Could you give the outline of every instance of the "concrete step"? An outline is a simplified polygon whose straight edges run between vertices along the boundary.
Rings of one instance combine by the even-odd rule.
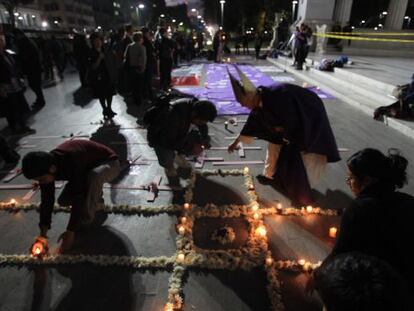
[[[395,99],[388,96],[388,94],[383,91],[380,91],[370,87],[366,84],[359,81],[356,78],[352,79],[346,75],[344,77],[336,72],[324,72],[310,67],[309,71],[319,78],[319,80],[323,81],[327,80],[328,83],[339,86],[343,92],[352,93],[357,93],[363,97],[369,98],[371,101],[375,102],[377,106],[387,105],[395,102]]]
[[[392,92],[396,86],[396,84],[392,84],[381,81],[374,78],[371,78],[356,72],[353,72],[353,65],[345,65],[345,68],[334,68],[334,76],[339,79],[341,79],[346,83],[351,83],[357,86],[362,89],[370,91],[377,94],[381,94],[388,97],[391,96]],[[319,66],[320,62],[316,60],[311,59],[307,59],[306,64],[313,67]]]
[[[371,117],[373,116],[373,112],[378,106],[383,105],[372,99],[358,92],[354,92],[344,89],[342,83],[338,84],[338,79],[331,79],[329,75],[325,76],[317,74],[316,70],[300,71],[295,70],[290,64],[291,62],[286,60],[283,56],[278,59],[274,59],[268,58],[269,61],[280,68],[296,76],[312,85],[315,85],[320,87],[344,102],[355,107]],[[414,138],[414,124],[411,122],[390,118],[386,118],[384,122],[390,127],[411,138]]]

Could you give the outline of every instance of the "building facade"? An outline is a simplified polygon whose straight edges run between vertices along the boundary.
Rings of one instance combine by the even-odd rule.
[[[32,4],[21,6],[16,9],[14,13],[15,19],[15,23],[16,27],[24,29],[35,29],[40,30],[42,27],[42,11],[39,6],[38,0],[35,0]],[[5,7],[0,4],[0,24],[11,24],[10,14]]]

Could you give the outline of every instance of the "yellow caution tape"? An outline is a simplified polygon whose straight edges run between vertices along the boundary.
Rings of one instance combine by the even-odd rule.
[[[414,40],[399,39],[395,39],[375,38],[358,37],[352,36],[344,36],[327,34],[319,33],[314,33],[315,36],[322,37],[340,39],[350,40],[359,41],[370,41],[385,42],[389,42],[408,43],[414,43]]]
[[[412,33],[391,33],[373,32],[328,32],[325,34],[342,35],[350,36],[354,35],[358,35],[377,36],[414,36],[414,32]]]

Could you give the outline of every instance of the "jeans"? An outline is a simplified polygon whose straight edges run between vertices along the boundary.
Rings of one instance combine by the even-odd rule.
[[[109,182],[116,178],[120,172],[120,164],[119,160],[113,160],[100,165],[90,170],[86,176],[87,186],[87,191],[84,200],[82,216],[80,220],[80,224],[88,224],[92,222],[95,216],[95,212],[103,208],[103,187],[104,183]],[[58,204],[62,206],[68,206],[72,205],[73,195],[72,184],[69,182],[64,188],[58,199]]]

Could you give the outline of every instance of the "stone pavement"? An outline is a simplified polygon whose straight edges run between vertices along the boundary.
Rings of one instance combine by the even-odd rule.
[[[79,235],[73,254],[129,256],[144,258],[166,256],[168,262],[151,269],[148,265],[141,269],[85,264],[56,265],[39,268],[25,266],[20,269],[3,265],[0,271],[0,310],[163,310],[168,300],[169,290],[174,289],[174,275],[183,281],[181,295],[184,299],[184,310],[271,310],[271,301],[266,290],[268,283],[264,262],[248,271],[223,264],[224,269],[186,268],[183,275],[169,260],[175,261],[181,238],[176,229],[185,201],[182,193],[161,192],[155,203],[147,203],[143,191],[105,189],[106,204],[146,205],[155,210],[161,205],[179,204],[178,212],[128,215],[120,213],[110,213],[103,226]],[[90,100],[86,91],[80,90],[76,73],[69,73],[63,82],[46,89],[47,106],[33,117],[33,126],[38,132],[32,136],[11,138],[21,146],[19,151],[21,155],[33,150],[50,150],[66,139],[58,137],[42,139],[37,136],[58,136],[74,134],[85,134],[114,148],[122,158],[132,159],[138,155],[148,158],[156,156],[147,145],[131,144],[145,142],[145,131],[136,128],[135,118],[141,116],[145,108],[126,105],[118,95],[114,101],[114,110],[119,113],[115,120],[119,128],[109,128],[99,124],[101,117],[100,106],[96,100]],[[385,151],[391,147],[399,148],[412,164],[414,160],[414,148],[412,140],[393,129],[373,120],[368,116],[336,99],[329,99],[325,103],[339,147],[347,149],[342,153],[343,161],[329,166],[326,176],[315,190],[318,204],[323,210],[331,209],[336,210],[346,207],[352,198],[345,182],[346,170],[345,160],[353,153],[365,147],[373,147]],[[263,215],[267,231],[267,241],[274,261],[292,259],[316,262],[325,258],[334,242],[327,234],[329,227],[338,226],[340,217],[312,215],[298,216]],[[199,176],[194,186],[193,203],[202,206],[208,203],[222,204],[249,204],[250,198],[242,176],[218,176]],[[0,210],[0,254],[25,254],[37,233],[38,214],[34,210],[11,213]],[[248,239],[248,222],[252,214],[237,217],[198,217],[184,237],[194,238],[194,248],[201,253],[226,248],[211,240],[211,232],[226,225],[235,229],[237,239],[227,247],[236,250],[246,246]],[[306,273],[280,271],[282,301],[288,311],[321,310],[318,301],[304,295],[303,289]],[[155,176],[164,174],[155,161],[149,165],[135,166],[116,182],[122,185],[138,185],[150,182]],[[274,189],[254,182],[262,212],[279,202],[288,207],[289,201]],[[213,146],[225,146],[231,141],[225,138],[236,135],[242,125],[224,127],[225,117],[220,117],[211,127]],[[65,227],[68,219],[68,213],[54,213],[50,240],[53,250],[57,245],[56,240]],[[264,160],[266,144],[256,140],[253,145],[263,149],[246,151],[246,160]],[[0,199],[6,203],[12,198],[19,200],[27,191],[8,191],[0,190]],[[225,150],[210,150],[207,155],[234,161],[240,160],[238,154],[228,155]],[[287,73],[267,72],[276,79],[293,79],[302,86],[303,81]],[[261,171],[262,165],[252,165],[249,174],[254,176]],[[18,185],[28,182],[20,176],[11,182]],[[410,184],[402,190],[414,194],[414,185]],[[204,169],[216,169],[211,162],[206,162]],[[253,65],[270,66],[268,62],[262,61]],[[230,166],[225,169],[243,169],[244,166]],[[408,174],[412,177],[413,169],[410,164]],[[39,202],[38,194],[31,202]],[[28,91],[28,98],[33,100],[32,94]],[[188,184],[183,180],[184,187]]]

